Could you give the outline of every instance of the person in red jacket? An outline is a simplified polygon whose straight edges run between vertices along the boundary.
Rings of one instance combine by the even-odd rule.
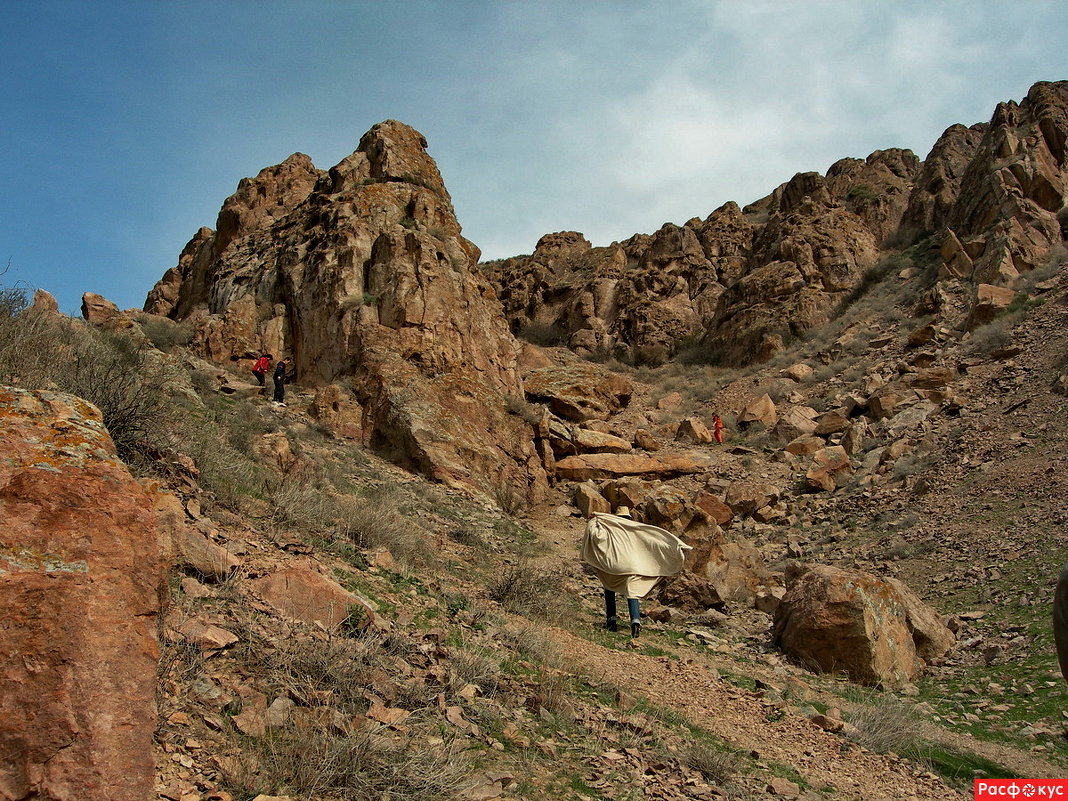
[[[252,372],[261,387],[265,387],[265,377],[269,369],[272,358],[271,354],[265,354],[260,356],[252,368]]]
[[[723,437],[724,423],[718,414],[713,414],[713,435],[716,442],[722,444],[724,440]]]

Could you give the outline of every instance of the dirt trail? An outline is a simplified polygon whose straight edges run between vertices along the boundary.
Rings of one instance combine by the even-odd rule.
[[[838,798],[871,801],[900,801],[965,797],[935,776],[912,763],[866,751],[839,735],[820,730],[804,717],[789,714],[779,722],[766,719],[769,711],[761,697],[720,680],[710,659],[711,669],[683,653],[681,661],[606,648],[561,629],[552,629],[556,641],[566,657],[594,677],[648,699],[653,704],[674,708],[698,725],[744,751],[757,751],[760,762],[785,764],[795,768],[814,789],[834,786]],[[928,724],[923,731],[925,738],[959,750],[971,751],[1031,778],[1055,778],[1061,774],[1052,764],[1014,748],[981,741]],[[540,520],[540,539],[548,546],[547,563],[574,559],[585,522],[573,519]],[[752,676],[773,681],[772,671],[753,665]],[[827,697],[830,706],[842,699]]]
[[[837,735],[821,731],[805,719],[789,715],[779,721],[767,721],[765,707],[759,697],[723,682],[706,668],[691,661],[684,662],[632,652],[610,650],[562,630],[553,629],[554,638],[566,658],[588,671],[590,675],[684,714],[690,720],[742,750],[757,752],[759,761],[792,766],[815,790],[834,786],[836,797],[860,801],[932,801],[964,796],[938,778],[891,757],[866,752]]]

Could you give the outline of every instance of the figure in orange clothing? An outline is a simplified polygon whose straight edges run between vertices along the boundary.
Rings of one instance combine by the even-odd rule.
[[[716,442],[722,444],[724,440],[723,434],[724,424],[722,420],[718,414],[713,414],[713,435]]]

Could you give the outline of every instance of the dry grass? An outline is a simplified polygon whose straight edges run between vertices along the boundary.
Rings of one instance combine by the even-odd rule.
[[[564,656],[546,631],[537,625],[526,625],[519,628],[507,629],[501,633],[506,643],[516,652],[518,656],[532,663],[561,670],[565,665]]]
[[[455,694],[471,683],[479,688],[483,696],[492,697],[497,693],[501,676],[501,669],[499,660],[489,649],[467,645],[454,651],[448,665],[448,682],[450,693]]]
[[[519,417],[530,425],[537,425],[541,420],[544,414],[544,407],[530,403],[520,396],[508,395],[505,400],[506,409],[509,413]]]
[[[363,731],[345,736],[333,736],[318,729],[286,728],[246,742],[235,789],[252,797],[258,794],[291,795],[307,798],[330,798],[351,801],[442,801],[454,798],[468,784],[469,762],[462,755],[447,749],[431,749],[421,742],[404,738],[391,738],[372,731]]]
[[[718,748],[699,742],[692,742],[685,747],[682,757],[685,764],[701,773],[708,780],[717,785],[725,785],[738,773],[742,765],[742,759],[737,753]]]
[[[529,506],[525,495],[507,476],[502,474],[490,485],[490,492],[491,496],[501,510],[510,517],[514,517],[522,513]]]
[[[526,616],[540,619],[553,620],[559,619],[563,611],[561,602],[563,579],[559,573],[543,569],[525,562],[505,568],[487,587],[487,594],[490,599],[496,601],[509,611]]]
[[[912,712],[899,702],[872,691],[868,694],[866,699],[845,711],[844,717],[854,728],[850,735],[856,742],[874,752],[903,754],[916,752],[922,742],[919,723]]]

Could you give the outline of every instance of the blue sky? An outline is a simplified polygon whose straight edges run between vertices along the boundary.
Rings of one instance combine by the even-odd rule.
[[[530,252],[542,233],[579,229],[597,245],[708,213],[727,200],[750,203],[799,171],[825,169],[836,160],[898,145],[924,156],[946,126],[987,120],[998,100],[1020,100],[1034,81],[1068,79],[1068,31],[1061,2],[856,0],[772,2],[463,0],[368,2],[213,0],[209,2],[0,0],[0,110],[0,265],[12,264],[3,280],[51,290],[64,311],[76,312],[82,291],[100,292],[124,307],[137,307],[199,226],[213,226],[219,206],[241,179],[300,150],[326,169],[354,150],[362,133],[379,120],[395,117],[421,130],[444,176],[465,233],[490,258]]]

